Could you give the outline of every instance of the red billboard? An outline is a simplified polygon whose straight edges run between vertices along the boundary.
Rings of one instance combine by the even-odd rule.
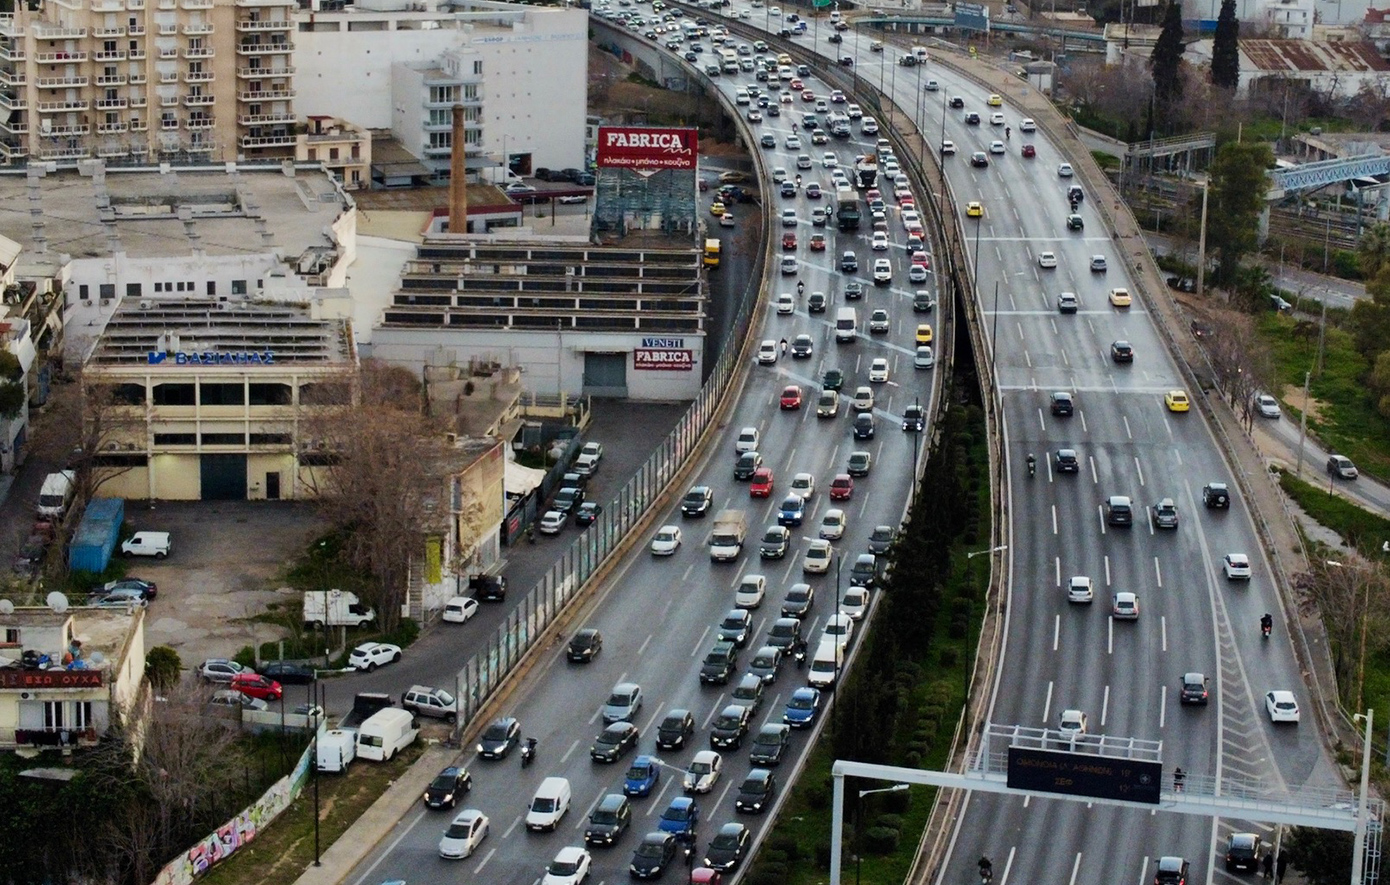
[[[599,127],[597,161],[599,167],[644,170],[678,169],[695,170],[698,151],[696,128],[635,127]]]

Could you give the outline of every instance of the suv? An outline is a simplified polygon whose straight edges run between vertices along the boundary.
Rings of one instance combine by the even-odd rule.
[[[472,596],[480,601],[502,601],[506,599],[507,585],[506,578],[499,575],[480,575],[469,576],[469,589]]]
[[[1204,505],[1208,508],[1216,508],[1225,509],[1229,507],[1230,501],[1229,493],[1226,483],[1213,482],[1205,485],[1203,489],[1202,497]]]
[[[632,807],[627,797],[621,794],[613,793],[605,796],[590,814],[584,835],[585,843],[589,845],[613,845],[631,825]]]
[[[1259,835],[1251,833],[1234,833],[1230,838],[1225,857],[1225,867],[1228,872],[1240,870],[1253,872],[1258,868],[1262,854],[1262,841]]]
[[[1112,526],[1131,527],[1133,522],[1133,516],[1131,500],[1126,496],[1112,496],[1107,499],[1105,506],[1107,524]]]
[[[443,719],[452,724],[457,720],[458,701],[446,690],[419,685],[415,685],[402,694],[401,707],[415,714]]]
[[[739,481],[750,481],[754,473],[762,464],[762,458],[759,452],[752,451],[742,453],[739,457],[734,469],[734,480]]]
[[[1071,416],[1074,411],[1074,404],[1072,396],[1069,392],[1063,391],[1059,391],[1051,394],[1050,398],[1051,402],[1050,408],[1051,414],[1061,416]]]
[[[1079,459],[1076,450],[1068,448],[1056,450],[1054,459],[1055,469],[1060,473],[1075,473],[1079,472]]]
[[[1186,705],[1207,705],[1209,698],[1208,681],[1204,674],[1197,672],[1184,673],[1181,679],[1180,698],[1180,703]]]
[[[1173,856],[1160,857],[1154,879],[1154,885],[1186,885],[1189,865],[1184,858]]]
[[[737,663],[737,647],[734,643],[726,641],[716,642],[705,658],[700,667],[699,679],[702,684],[727,684],[736,669]]]
[[[1178,512],[1174,501],[1170,498],[1164,498],[1152,505],[1152,518],[1154,527],[1166,529],[1177,529],[1179,520]]]

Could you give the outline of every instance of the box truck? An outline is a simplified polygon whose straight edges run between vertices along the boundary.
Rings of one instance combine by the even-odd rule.
[[[337,589],[322,591],[305,591],[303,603],[303,620],[306,626],[318,627],[327,626],[350,626],[355,627],[375,620],[375,614],[372,609],[364,605],[354,593]]]
[[[389,761],[397,752],[413,743],[418,734],[418,726],[413,715],[407,710],[391,707],[379,711],[362,723],[357,733],[356,755],[364,759],[376,761]]]
[[[746,514],[741,510],[730,509],[719,512],[715,518],[710,537],[710,553],[712,561],[730,561],[736,559],[741,553],[747,530]]]

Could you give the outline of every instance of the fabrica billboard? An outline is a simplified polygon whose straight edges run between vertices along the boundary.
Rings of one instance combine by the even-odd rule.
[[[698,151],[696,128],[624,127],[600,127],[598,135],[597,166],[601,167],[656,170],[665,169],[695,170]]]

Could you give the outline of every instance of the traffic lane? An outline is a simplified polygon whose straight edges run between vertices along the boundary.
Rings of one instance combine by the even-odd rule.
[[[1303,434],[1304,479],[1316,485],[1327,485],[1364,507],[1383,514],[1390,513],[1390,488],[1364,475],[1353,481],[1334,479],[1326,472],[1325,465],[1331,452],[1311,435]],[[1263,432],[1286,449],[1285,460],[1297,463],[1300,443],[1300,423],[1288,415],[1282,415],[1277,419],[1269,419],[1257,416],[1257,432]]]
[[[456,687],[456,675],[475,651],[487,643],[509,616],[511,611],[579,538],[580,529],[570,524],[556,536],[537,535],[536,544],[520,543],[504,549],[505,563],[501,573],[508,579],[508,597],[503,602],[482,604],[470,622],[460,625],[439,622],[424,631],[417,641],[404,651],[400,662],[369,673],[356,673],[325,681],[325,708],[331,715],[348,713],[357,692],[383,692],[396,697],[414,684],[441,687],[452,692]],[[684,403],[636,403],[595,400],[585,438],[604,444],[604,457],[588,485],[588,496],[607,506],[650,456],[654,442],[664,439],[690,407]],[[462,574],[456,577],[459,595],[469,595]]]

